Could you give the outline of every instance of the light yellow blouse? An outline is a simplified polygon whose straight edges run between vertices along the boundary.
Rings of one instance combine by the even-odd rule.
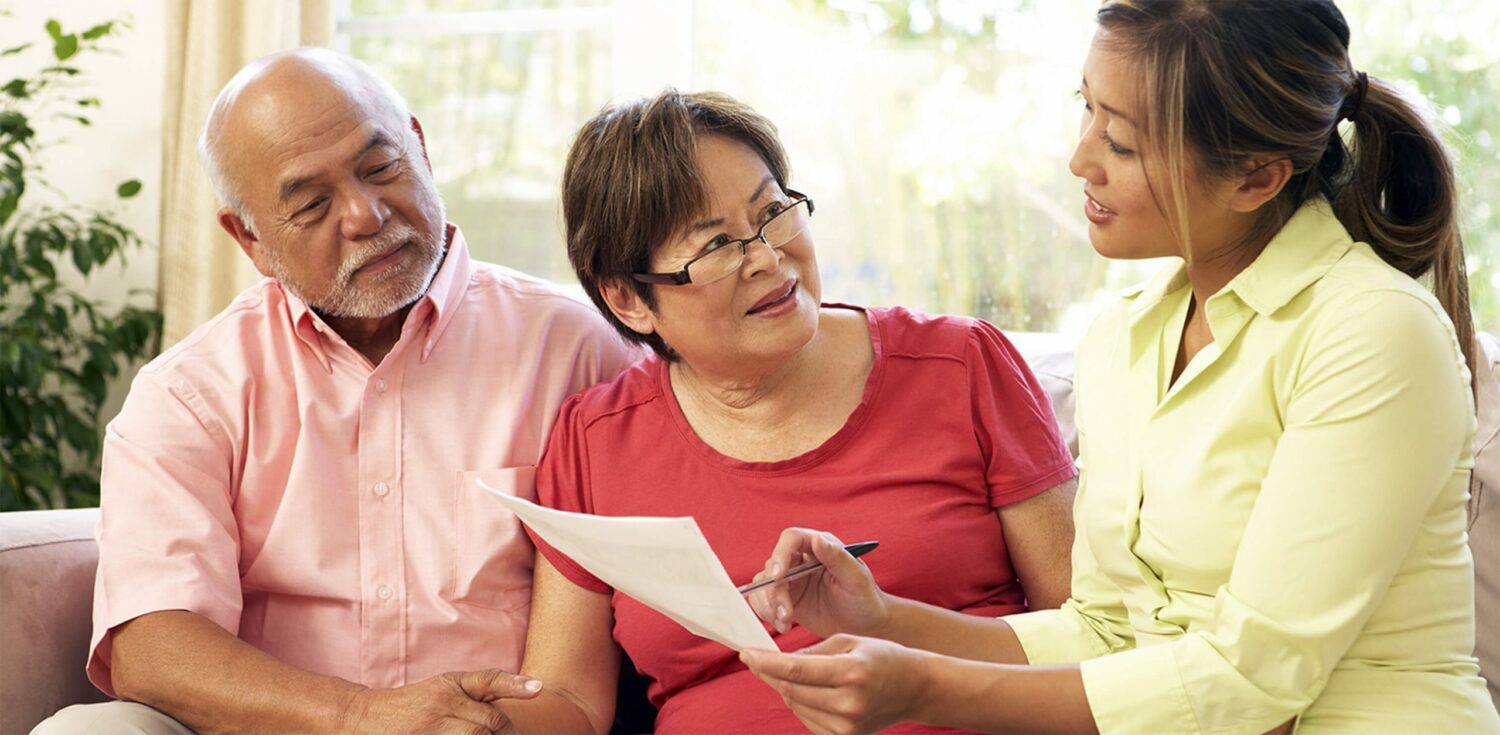
[[[1216,341],[1197,354],[1174,385],[1170,377],[1191,292],[1181,265],[1097,319],[1078,352],[1077,412],[1083,473],[1075,510],[1072,597],[1063,608],[1008,617],[1032,664],[1079,662],[1095,720],[1103,733],[1262,733],[1300,714],[1297,732],[1497,733],[1500,723],[1472,655],[1475,637],[1473,564],[1464,537],[1475,415],[1468,372],[1449,321],[1432,295],[1350,237],[1323,200],[1304,206],[1252,264],[1204,305]]]

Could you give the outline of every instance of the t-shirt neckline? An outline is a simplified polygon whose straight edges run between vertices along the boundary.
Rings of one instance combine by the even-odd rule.
[[[753,474],[785,474],[804,470],[818,464],[835,454],[855,436],[866,421],[880,387],[886,361],[879,324],[875,313],[870,308],[835,302],[823,303],[819,307],[846,309],[862,312],[865,316],[874,355],[874,360],[859,403],[838,430],[821,444],[801,454],[784,460],[772,461],[746,461],[723,454],[702,440],[688,422],[671,386],[670,363],[657,357],[656,381],[672,419],[687,444],[703,459],[724,469]]]

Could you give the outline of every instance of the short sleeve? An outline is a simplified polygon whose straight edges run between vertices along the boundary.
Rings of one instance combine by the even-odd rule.
[[[583,394],[575,394],[563,403],[536,474],[537,501],[544,507],[576,513],[593,513],[592,484],[581,401]],[[601,593],[612,593],[612,588],[549,544],[528,526],[526,531],[541,554],[565,577],[582,588]]]
[[[1019,353],[999,329],[983,321],[976,320],[970,332],[965,355],[975,435],[983,455],[991,506],[997,508],[1024,500],[1076,476],[1073,459],[1060,433],[1048,395]]]
[[[87,674],[96,687],[112,697],[111,634],[115,627],[150,612],[184,610],[198,614],[237,635],[243,603],[238,565],[240,541],[231,498],[231,452],[228,437],[207,410],[197,392],[183,380],[150,372],[136,377],[122,410],[106,429],[101,474],[101,520],[98,528],[99,562],[96,574],[92,636]]]

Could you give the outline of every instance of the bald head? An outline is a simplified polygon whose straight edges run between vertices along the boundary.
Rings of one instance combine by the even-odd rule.
[[[221,203],[239,216],[251,230],[255,229],[245,195],[246,181],[266,173],[257,169],[267,152],[289,136],[308,135],[345,121],[379,121],[385,128],[415,137],[409,126],[410,111],[401,95],[364,63],[327,49],[307,47],[270,54],[246,65],[222,89],[211,108],[199,140],[200,157]]]

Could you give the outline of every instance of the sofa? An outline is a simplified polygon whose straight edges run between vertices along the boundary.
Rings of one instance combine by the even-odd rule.
[[[84,670],[91,625],[91,606],[97,551],[92,533],[99,516],[98,508],[0,513],[0,735],[28,732],[37,723],[66,705],[105,699],[85,678]],[[1478,372],[1479,421],[1476,436],[1476,494],[1469,540],[1476,559],[1480,665],[1493,677],[1500,677],[1500,357],[1500,340],[1490,335],[1480,335],[1481,368]],[[1052,399],[1065,440],[1076,454],[1077,440],[1071,419],[1073,411],[1071,342],[1057,334],[1010,334]],[[1490,690],[1500,703],[1500,688],[1492,681]]]

